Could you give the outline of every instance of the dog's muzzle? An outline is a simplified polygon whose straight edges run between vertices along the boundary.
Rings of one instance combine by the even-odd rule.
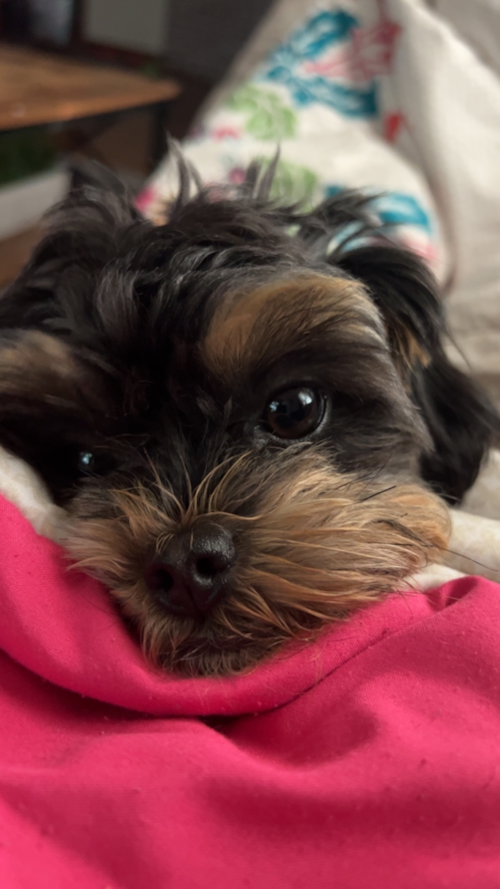
[[[232,537],[228,531],[215,524],[206,524],[174,537],[167,547],[147,568],[145,574],[146,583],[169,612],[176,616],[202,619],[222,598],[228,587],[229,574],[235,561],[236,551]]]

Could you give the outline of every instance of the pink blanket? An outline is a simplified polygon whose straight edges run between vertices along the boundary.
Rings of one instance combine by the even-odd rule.
[[[59,548],[36,534],[13,506],[1,500],[2,556],[0,567],[0,886],[9,889],[299,889],[380,889],[441,887],[491,889],[500,887],[500,587],[482,578],[456,580],[429,594],[396,595],[326,633],[316,645],[295,650],[241,678],[228,680],[177,680],[149,671],[97,582],[67,570]]]

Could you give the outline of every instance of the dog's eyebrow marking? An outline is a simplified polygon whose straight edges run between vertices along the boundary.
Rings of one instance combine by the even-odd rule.
[[[14,337],[0,341],[0,392],[10,390],[13,384],[20,388],[24,379],[26,388],[32,386],[35,379],[40,379],[48,375],[55,376],[62,380],[71,380],[77,375],[77,366],[68,347],[63,343],[51,335],[35,330],[19,331]]]
[[[248,293],[238,294],[230,293],[215,311],[206,336],[200,347],[200,356],[206,367],[217,375],[226,374],[270,354],[276,357],[292,353],[323,333],[323,337],[336,331],[341,337],[375,343],[385,347],[387,343],[383,322],[380,313],[359,282],[312,273],[300,274],[296,278],[276,281],[261,286]]]
[[[45,404],[65,406],[73,410],[77,406],[88,406],[89,402],[99,398],[100,390],[91,371],[80,363],[72,352],[71,347],[54,336],[43,331],[31,330],[16,331],[12,336],[0,337],[0,395],[12,402],[17,399],[35,401],[40,405]]]

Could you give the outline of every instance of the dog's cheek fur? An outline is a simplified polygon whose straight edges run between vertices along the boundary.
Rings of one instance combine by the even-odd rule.
[[[448,514],[438,498],[415,485],[385,486],[337,473],[324,455],[310,451],[265,463],[249,455],[237,458],[222,476],[207,477],[185,509],[166,488],[141,485],[131,489],[90,490],[74,503],[74,525],[65,545],[79,566],[107,581],[121,610],[141,637],[146,654],[156,665],[188,675],[219,675],[239,672],[255,665],[293,639],[309,641],[327,624],[401,587],[407,577],[437,559],[448,543]],[[237,541],[238,559],[231,576],[231,593],[203,623],[171,616],[142,580],[147,561],[163,550],[173,535],[205,522],[208,517],[227,529]]]

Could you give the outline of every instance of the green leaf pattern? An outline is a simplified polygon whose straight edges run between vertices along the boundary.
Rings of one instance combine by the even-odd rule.
[[[257,139],[265,141],[270,140],[281,140],[295,137],[297,120],[296,115],[291,109],[282,103],[278,95],[270,90],[262,89],[251,84],[246,84],[234,92],[227,103],[227,107],[232,110],[241,112],[247,115],[245,126],[246,130]]]

